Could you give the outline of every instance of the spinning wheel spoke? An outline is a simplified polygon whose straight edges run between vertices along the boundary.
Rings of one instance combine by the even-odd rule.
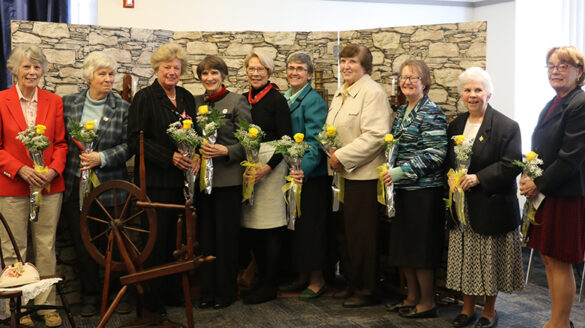
[[[137,207],[136,203],[140,198],[140,189],[129,181],[113,180],[102,183],[88,195],[84,204],[81,215],[81,236],[88,253],[102,266],[106,265],[108,253],[115,252],[112,258],[111,269],[117,271],[126,271],[126,265],[120,256],[118,246],[114,246],[114,250],[108,248],[104,240],[113,236],[113,226],[119,231],[125,249],[132,259],[135,266],[139,266],[148,258],[156,240],[156,213],[155,209]]]

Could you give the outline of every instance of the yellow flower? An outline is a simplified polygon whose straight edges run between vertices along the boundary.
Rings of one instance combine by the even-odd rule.
[[[192,120],[183,120],[183,128],[184,130],[188,130],[191,129],[193,123]]]
[[[536,159],[538,158],[538,154],[532,151],[526,154],[526,162],[531,162]]]
[[[464,135],[459,135],[455,137],[455,143],[458,145],[462,145],[465,140],[466,139]]]
[[[328,126],[326,130],[327,131],[327,135],[331,137],[332,137],[336,135],[336,129],[335,127],[331,125],[332,126]]]
[[[40,124],[36,126],[36,134],[39,135],[44,135],[44,134],[46,130],[46,126]]]
[[[304,138],[304,134],[300,133],[298,133],[294,135],[294,139],[296,143],[300,143],[303,142]]]
[[[393,135],[391,134],[386,134],[384,138],[384,141],[387,143],[389,143],[393,141],[394,139]]]
[[[207,114],[209,110],[207,105],[203,105],[198,108],[198,113],[202,115],[203,115]]]
[[[249,129],[249,137],[253,139],[257,138],[259,131],[255,128],[253,127]]]
[[[95,127],[95,122],[93,121],[87,121],[85,124],[85,130],[90,131],[88,130],[93,130]]]

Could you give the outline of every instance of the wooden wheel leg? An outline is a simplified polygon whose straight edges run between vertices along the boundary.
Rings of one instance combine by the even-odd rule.
[[[120,290],[105,314],[102,316],[100,321],[98,324],[97,328],[104,328],[107,323],[115,310],[123,297],[127,290],[128,286],[124,285]]]
[[[104,275],[104,284],[102,294],[101,306],[100,311],[100,318],[103,318],[106,312],[108,299],[109,288],[111,272],[112,257],[114,240],[113,241],[114,235],[112,232],[108,237],[108,242],[106,254],[106,263]]]
[[[187,320],[188,326],[189,328],[193,328],[194,326],[194,320],[192,310],[190,287],[188,275],[188,272],[183,272],[182,275],[182,281],[184,297],[185,309]]]

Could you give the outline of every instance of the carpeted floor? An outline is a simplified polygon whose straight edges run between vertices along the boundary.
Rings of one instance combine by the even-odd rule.
[[[347,309],[342,307],[340,301],[328,296],[323,296],[312,301],[302,301],[295,297],[280,297],[274,301],[258,305],[245,305],[240,301],[227,308],[220,310],[207,309],[203,310],[195,308],[194,313],[197,327],[334,327],[426,327],[433,328],[452,327],[450,322],[459,312],[461,306],[445,299],[439,305],[439,318],[414,320],[402,318],[397,314],[385,311],[384,303],[392,301],[393,297],[387,294],[380,304],[360,309]],[[523,291],[512,294],[502,294],[498,297],[497,308],[500,319],[498,326],[504,328],[541,328],[550,316],[550,304],[543,267],[540,259],[536,256],[529,284]],[[575,303],[571,318],[577,328],[585,328],[585,299],[583,303]],[[135,313],[124,315],[114,314],[107,327],[118,327],[136,320]],[[186,325],[183,307],[168,308],[168,319]],[[82,318],[76,314],[76,323],[79,328],[96,327],[99,317]],[[477,315],[481,316],[481,309],[479,306],[476,310]],[[43,323],[37,323],[36,327],[44,327]],[[63,327],[70,327],[65,321]],[[529,256],[525,253],[525,262]],[[580,275],[577,284],[579,289]]]

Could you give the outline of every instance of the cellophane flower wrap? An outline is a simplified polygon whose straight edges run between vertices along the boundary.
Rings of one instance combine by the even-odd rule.
[[[199,156],[196,152],[197,147],[202,143],[202,138],[200,137],[192,126],[193,122],[190,120],[186,119],[182,121],[177,121],[170,124],[167,130],[167,134],[173,139],[179,149],[182,150],[182,155],[194,161]],[[183,191],[185,199],[190,201],[192,205],[194,200],[195,190],[195,184],[197,175],[194,170],[191,168],[184,173],[185,177]]]
[[[536,178],[541,176],[543,172],[541,166],[544,162],[538,158],[538,154],[532,151],[525,155],[525,159],[524,162],[518,161],[514,161],[513,164],[519,166],[522,170],[524,175],[533,180]],[[533,224],[537,225],[535,220],[536,208],[533,201],[530,197],[526,197],[526,200],[523,208],[522,223],[522,239],[524,244],[527,244],[529,238],[528,234],[530,225]]]
[[[309,146],[304,140],[304,134],[298,133],[293,136],[294,140],[285,134],[280,140],[269,142],[275,149],[275,154],[282,154],[289,167],[294,170],[301,170],[302,158]],[[286,178],[288,182],[281,189],[287,205],[287,213],[288,229],[294,230],[296,219],[301,216],[301,198],[302,184],[298,183],[289,175]]]
[[[70,119],[67,123],[70,135],[80,149],[82,153],[88,154],[94,151],[94,141],[97,135],[95,131],[95,121],[88,121],[84,123],[80,123]],[[98,177],[92,169],[81,171],[79,185],[79,200],[80,210],[82,209],[85,198],[90,192],[100,184]]]
[[[215,144],[217,140],[217,131],[222,124],[223,115],[208,105],[201,105],[198,109],[196,120],[198,125],[201,129],[204,138],[203,142],[207,143]],[[205,191],[208,195],[211,194],[212,188],[213,173],[214,169],[213,164],[213,159],[208,159],[202,158],[200,180],[200,191],[206,190]]]
[[[239,128],[234,133],[234,135],[246,152],[246,159],[240,163],[245,169],[243,175],[242,196],[242,202],[248,202],[249,205],[253,205],[254,201],[255,170],[261,168],[261,164],[259,160],[259,152],[262,139],[265,134],[258,125],[248,123],[239,119]],[[246,178],[249,172],[250,172],[250,178]]]
[[[474,142],[474,138],[467,139],[464,135],[458,135],[451,138],[455,141],[454,150],[456,158],[456,166],[455,171],[452,167],[447,174],[448,178],[453,180],[454,182],[449,189],[449,197],[447,201],[447,205],[453,218],[457,219],[462,225],[467,225],[467,221],[465,213],[465,193],[461,187],[461,180],[467,173],[469,168],[470,160],[472,153],[472,147]],[[455,215],[453,214],[452,205],[455,201]]]
[[[339,139],[335,126],[325,124],[321,132],[317,135],[317,139],[323,151],[326,153],[327,157],[330,157],[330,151],[332,148],[336,149],[341,147],[341,142]],[[339,211],[339,203],[343,201],[344,180],[342,175],[335,171],[333,171],[332,178],[332,209],[334,212]]]
[[[394,139],[393,134],[386,134],[383,141],[385,152],[386,162],[378,167],[377,168],[377,172],[379,176],[378,182],[377,199],[379,203],[386,206],[386,214],[388,218],[392,218],[395,216],[394,195],[394,184],[387,186],[385,185],[383,175],[388,171],[392,169],[396,158],[396,150],[398,142],[398,139]]]
[[[38,125],[29,127],[25,130],[18,133],[16,139],[21,141],[28,150],[33,163],[34,170],[39,173],[47,173],[49,168],[44,165],[43,151],[49,147],[50,143],[45,135],[46,126],[38,124]],[[34,222],[38,221],[38,217],[40,206],[42,203],[42,188],[30,186],[29,211],[29,217],[30,221]],[[50,186],[46,186],[46,190],[50,193]]]

